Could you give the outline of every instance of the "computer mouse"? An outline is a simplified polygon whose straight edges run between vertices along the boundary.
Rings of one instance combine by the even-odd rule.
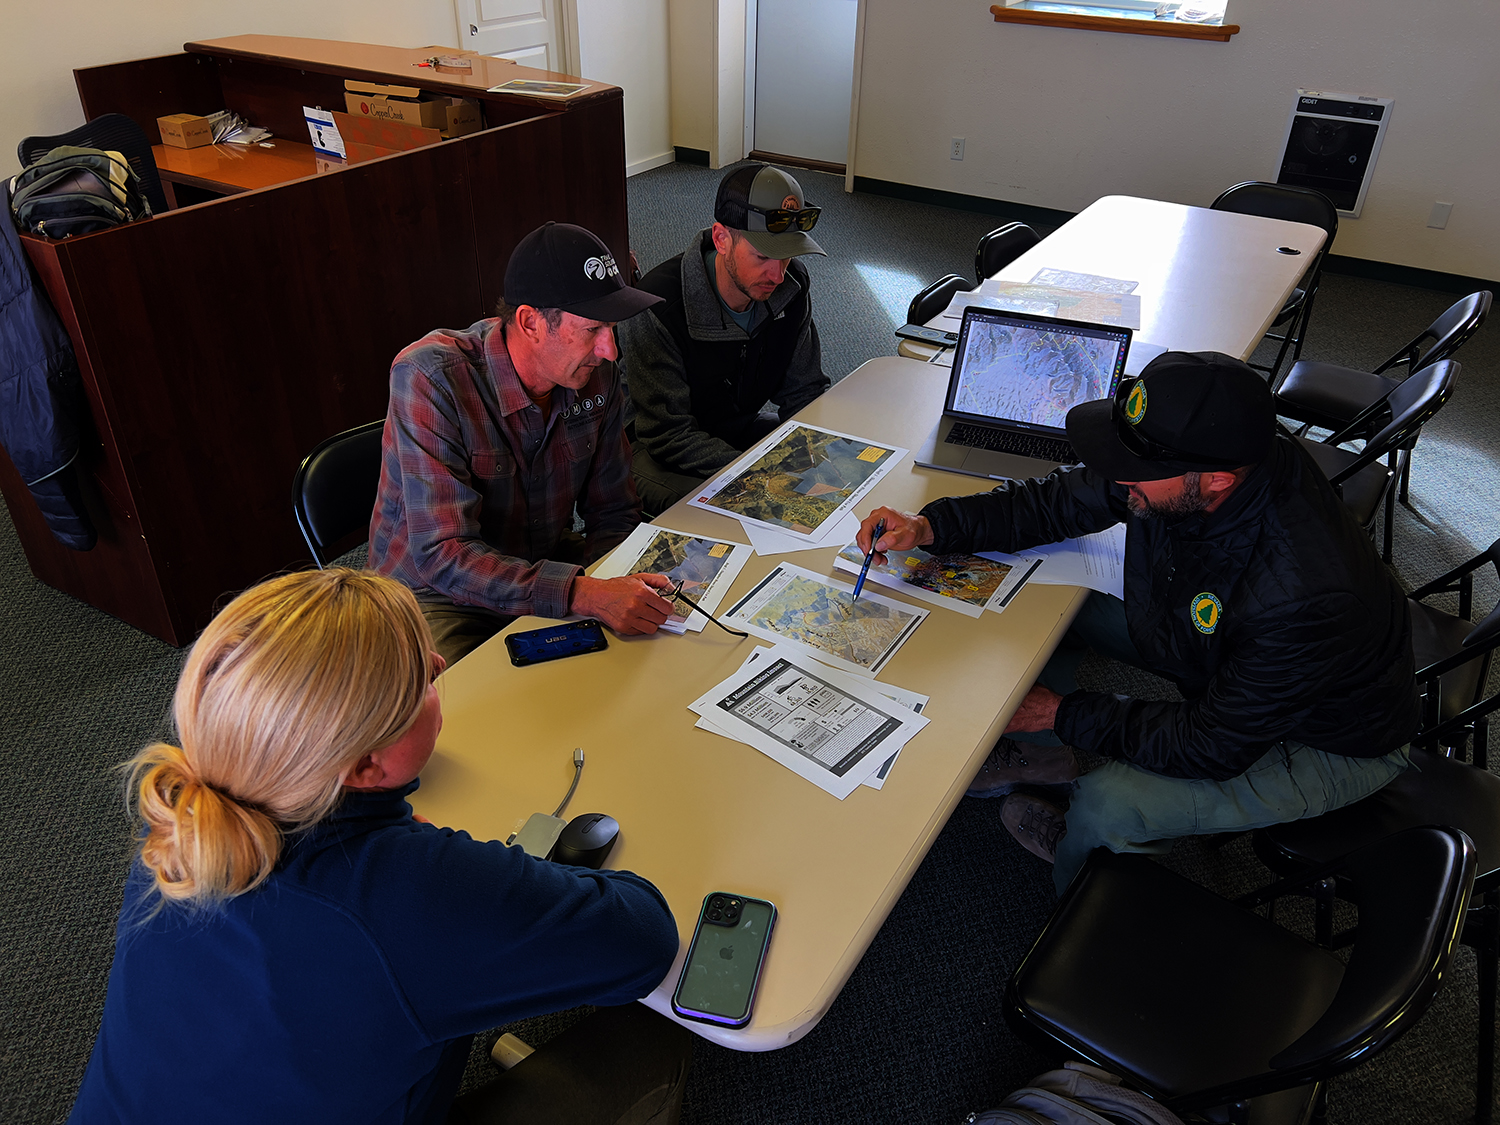
[[[620,826],[614,818],[602,813],[586,813],[573,817],[562,830],[549,857],[555,862],[598,869],[602,867],[618,836]]]

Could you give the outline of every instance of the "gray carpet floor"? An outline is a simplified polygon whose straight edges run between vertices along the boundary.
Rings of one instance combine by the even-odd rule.
[[[182,654],[32,579],[7,515],[0,514],[0,1036],[0,1122],[37,1125],[66,1119],[98,1027],[130,839],[116,766],[164,728]],[[697,1040],[685,1118],[688,1125],[777,1122],[957,1125],[968,1111],[986,1108],[1050,1063],[1015,1040],[998,1015],[1004,982],[1046,918],[1053,900],[1048,870],[1005,834],[996,802],[964,800],[829,1013],[803,1041],[773,1053],[740,1054]],[[838,378],[871,357],[891,354],[909,295],[943,272],[969,273],[976,239],[1001,219],[868,195],[845,195],[838,177],[797,172],[810,198],[827,209],[815,234],[830,256],[808,261],[827,371]],[[1415,461],[1410,507],[1397,511],[1395,570],[1409,589],[1487,545],[1500,528],[1493,512],[1500,490],[1500,331],[1492,324],[1459,353],[1465,368],[1453,399],[1424,434]],[[1474,958],[1461,948],[1450,980],[1419,1027],[1382,1055],[1332,1084],[1329,1120],[1337,1125],[1378,1122],[1452,1125],[1472,1119],[1476,1017]],[[1452,294],[1329,275],[1319,296],[1305,355],[1355,366],[1374,366],[1453,301]],[[681,251],[709,217],[718,172],[670,165],[628,181],[634,245],[643,269]],[[1270,880],[1242,838],[1218,850],[1184,841],[1165,862],[1195,880],[1229,894]],[[1120,666],[1094,661],[1084,667],[1089,686],[1144,695],[1171,692],[1170,686]],[[565,1015],[529,1022],[522,1035],[540,1042],[575,1017]],[[467,1081],[486,1081],[490,1065],[477,1048]],[[1500,592],[1488,575],[1478,597],[1485,610]]]

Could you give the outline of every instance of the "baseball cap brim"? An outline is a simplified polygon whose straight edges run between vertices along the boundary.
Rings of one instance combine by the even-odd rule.
[[[1103,399],[1080,404],[1072,408],[1066,417],[1065,426],[1068,438],[1082,462],[1089,468],[1111,481],[1152,481],[1168,479],[1191,472],[1209,472],[1222,470],[1224,465],[1180,460],[1148,460],[1131,453],[1119,439],[1112,399]]]
[[[753,248],[766,257],[778,260],[786,260],[797,256],[813,254],[827,256],[825,251],[806,233],[801,231],[788,231],[774,234],[762,231],[739,230],[735,232],[748,241]]]
[[[588,319],[610,322],[619,322],[630,318],[650,307],[661,302],[663,298],[636,288],[625,286],[603,296],[561,307],[563,311]]]

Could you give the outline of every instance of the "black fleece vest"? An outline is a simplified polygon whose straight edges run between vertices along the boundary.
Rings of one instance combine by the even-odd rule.
[[[748,339],[713,342],[694,340],[689,333],[682,293],[682,254],[658,265],[638,283],[637,287],[664,299],[649,310],[671,334],[683,358],[685,378],[691,393],[692,414],[704,431],[740,449],[746,449],[755,436],[752,426],[762,405],[781,387],[794,352],[800,328],[809,315],[808,276],[805,267],[795,260],[788,261],[787,272],[801,288],[797,296],[782,311],[759,324]],[[722,306],[717,310],[726,324],[733,324]]]

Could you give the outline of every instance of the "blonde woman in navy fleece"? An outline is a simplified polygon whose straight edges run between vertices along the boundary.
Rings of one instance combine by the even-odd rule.
[[[609,1121],[673,1121],[680,1105],[686,1033],[638,1005],[600,1011],[480,1092],[453,1103],[473,1034],[530,1016],[585,1004],[622,1005],[649,992],[669,970],[679,942],[671,912],[653,885],[633,874],[565,867],[415,820],[407,802],[443,724],[435,679],[443,668],[413,595],[399,583],[365,572],[335,569],[286,575],[243,593],[212,622],[188,658],[173,705],[180,746],[158,742],[130,763],[135,807],[143,824],[139,854],[126,889],[102,1026],[71,1120],[78,1122],[278,1122]],[[588,1069],[615,1069],[591,1088]]]

